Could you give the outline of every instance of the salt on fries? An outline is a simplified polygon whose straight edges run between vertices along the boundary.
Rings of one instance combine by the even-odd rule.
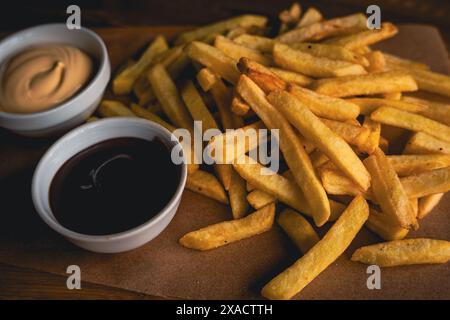
[[[450,256],[450,242],[428,239],[405,239],[411,230],[418,228],[418,220],[427,218],[450,188],[450,104],[409,92],[426,91],[446,97],[450,97],[450,77],[430,71],[427,65],[375,49],[369,46],[396,35],[399,29],[391,23],[383,22],[381,29],[368,30],[365,15],[360,13],[326,20],[316,8],[303,8],[296,3],[279,14],[280,26],[276,37],[269,37],[267,18],[259,15],[242,15],[183,33],[176,38],[172,48],[163,36],[156,37],[138,58],[127,59],[112,81],[112,93],[126,97],[108,98],[101,102],[96,115],[87,121],[94,121],[101,117],[141,117],[157,123],[174,133],[179,127],[198,134],[193,121],[202,121],[202,135],[213,130],[200,145],[182,143],[186,158],[190,159],[186,188],[231,208],[230,220],[187,233],[178,241],[185,247],[198,250],[209,250],[269,231],[275,220],[304,255],[290,267],[263,287],[262,296],[272,299],[289,299],[298,293],[346,249],[363,225],[387,242],[357,249],[351,260],[384,266],[424,263],[446,263]],[[265,166],[252,152],[269,142],[280,144],[282,165],[289,168],[281,175]],[[321,240],[317,234],[316,228],[326,223],[334,224]],[[216,162],[211,165],[197,164],[199,153],[208,155]],[[279,129],[278,134],[263,135],[263,129]],[[276,207],[280,205],[287,206],[276,217]],[[250,207],[257,211],[249,214]]]

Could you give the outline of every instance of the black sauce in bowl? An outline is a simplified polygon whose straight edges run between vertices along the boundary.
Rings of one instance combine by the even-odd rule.
[[[104,141],[94,145],[80,152],[68,160],[58,171],[52,181],[50,189],[50,206],[57,221],[66,228],[79,233],[91,235],[106,235],[126,231],[145,223],[157,214],[167,205],[174,195],[181,179],[181,165],[175,165],[171,159],[171,150],[157,138],[152,141],[136,138],[117,138]]]

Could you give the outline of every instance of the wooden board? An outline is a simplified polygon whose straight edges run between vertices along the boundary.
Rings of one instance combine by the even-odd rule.
[[[258,299],[261,286],[298,258],[300,254],[277,226],[265,234],[208,252],[196,252],[179,246],[176,241],[188,231],[230,218],[229,208],[189,191],[185,191],[179,210],[172,223],[159,237],[139,249],[121,254],[94,254],[75,247],[47,227],[34,212],[30,197],[30,179],[34,165],[51,141],[19,138],[8,133],[0,132],[0,193],[2,197],[0,232],[0,262],[63,275],[68,265],[78,264],[82,271],[82,280],[157,296],[199,299]],[[442,265],[401,267],[382,270],[382,290],[368,290],[366,286],[366,266],[349,261],[350,254],[360,246],[381,241],[376,235],[364,228],[344,254],[295,298],[304,299],[450,299],[450,264]],[[435,28],[421,26],[403,26],[398,36],[384,45],[385,50],[430,64],[434,70],[449,73],[450,66],[445,49]],[[160,32],[170,36],[182,29],[178,27],[158,28],[107,29],[97,31],[106,41],[114,68]],[[448,194],[438,207],[422,222],[419,230],[411,233],[410,237],[422,236],[450,240],[450,198]],[[322,236],[329,226],[318,230]]]

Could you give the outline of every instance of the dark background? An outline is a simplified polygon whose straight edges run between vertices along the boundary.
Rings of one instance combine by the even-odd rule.
[[[3,2],[0,11],[0,31],[13,31],[26,27],[42,23],[57,22],[64,22],[67,16],[66,11],[67,5],[76,4],[81,7],[82,15],[82,25],[89,27],[101,27],[143,25],[167,25],[171,24],[184,25],[200,25],[208,23],[235,15],[248,12],[262,14],[275,18],[278,12],[287,7],[294,1],[288,0],[257,1],[241,0],[97,0],[68,1],[64,0],[18,1]],[[378,4],[382,10],[382,19],[400,23],[427,23],[439,27],[448,47],[450,47],[450,0],[385,0],[381,1],[367,0],[301,0],[300,2],[304,9],[312,5],[318,8],[326,17],[330,17],[363,11],[371,4]]]

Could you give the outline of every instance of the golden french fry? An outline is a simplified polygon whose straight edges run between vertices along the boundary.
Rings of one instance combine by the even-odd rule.
[[[360,188],[351,180],[345,176],[344,176],[338,171],[325,167],[319,167],[318,170],[323,185],[328,195],[344,195],[355,196],[362,195],[367,199],[371,199],[369,192],[365,192]]]
[[[246,181],[231,167],[231,181],[230,186],[228,191],[229,193],[229,199],[233,217],[234,219],[238,219],[244,217],[247,212],[249,207],[249,203],[247,201]]]
[[[256,187],[252,185],[252,184],[247,181],[246,184],[246,188],[247,192],[252,192],[250,191],[256,190]]]
[[[219,79],[217,75],[214,74],[211,69],[207,68],[202,68],[197,74],[196,78],[202,88],[205,92],[209,91],[216,82]]]
[[[102,100],[98,109],[98,113],[103,117],[136,117],[136,116],[133,111],[130,110],[126,105],[119,101],[113,100]]]
[[[371,73],[381,72],[386,71],[386,64],[383,53],[380,51],[371,51],[373,52],[369,52],[366,56],[368,61],[369,61],[369,65],[366,69]],[[390,94],[392,93],[388,93],[386,94]]]
[[[315,115],[329,119],[343,121],[351,119],[356,119],[359,114],[359,109],[358,105],[352,103],[339,98],[335,98],[319,94],[313,91],[294,85],[288,85],[288,91],[298,99],[302,101]]]
[[[406,265],[421,264],[432,264],[445,263],[450,260],[450,241],[438,240],[422,238],[410,239],[398,240],[362,247],[356,250],[350,260],[372,265],[377,265],[381,267],[390,267]]]
[[[250,111],[250,106],[240,97],[237,95],[235,95],[232,100],[231,105],[231,111],[237,115],[242,116],[243,116],[248,113],[249,109]]]
[[[365,143],[359,146],[361,151],[370,154],[372,154],[379,145],[381,133],[381,124],[370,119],[372,118],[366,116],[365,115],[363,124],[363,128],[366,128],[370,130],[370,133]]]
[[[348,176],[360,186],[363,190],[367,190],[370,185],[370,176],[361,161],[348,144],[339,136],[330,129],[318,118],[299,100],[287,92],[273,92],[268,97],[269,101],[282,113],[286,116],[289,120],[299,131],[303,135],[328,156],[331,161]]]
[[[232,99],[232,93],[231,89],[227,88],[221,79],[217,79],[213,85],[210,90],[215,102],[220,115],[221,120],[223,129],[230,129],[239,128],[243,126],[243,119],[240,117],[232,113],[230,107]]]
[[[426,64],[402,58],[395,55],[384,52],[383,53],[383,54],[387,63],[391,66],[396,66],[408,68],[416,68],[424,70],[428,70],[430,67]]]
[[[287,85],[286,81],[285,81],[267,68],[257,63],[246,58],[241,58],[237,65],[241,73],[246,75],[260,87],[265,93],[269,93],[275,90],[281,90],[285,89]]]
[[[329,162],[329,158],[321,151],[319,149],[315,149],[311,154],[309,154],[311,161],[315,169],[323,165],[328,162]]]
[[[314,220],[317,225],[322,225],[328,220],[330,213],[330,208],[328,199],[324,190],[316,174],[309,158],[302,145],[298,136],[285,118],[277,112],[277,111],[267,100],[264,93],[251,79],[244,75],[242,75],[236,88],[241,97],[246,101],[269,129],[279,129],[279,140],[280,148],[290,169],[294,176],[296,182],[305,193],[308,192],[308,202],[313,213]]]
[[[438,204],[444,195],[444,193],[437,193],[439,194],[434,194],[423,197],[419,199],[418,218],[418,219],[422,219],[428,215]]]
[[[450,166],[450,155],[440,154],[424,154],[420,155],[393,155],[387,156],[390,163],[399,176],[407,176],[425,172],[436,169],[444,168]]]
[[[450,142],[450,127],[438,122],[416,114],[390,107],[381,107],[372,113],[370,117],[375,121],[417,132],[424,132],[441,140],[448,142]]]
[[[273,55],[275,63],[283,68],[318,78],[329,77],[338,77],[352,75],[359,75],[367,73],[361,65],[339,60],[334,60],[323,57],[318,57],[302,51],[293,49],[287,45],[280,43],[275,43],[273,51]]]
[[[394,169],[387,159],[383,152],[378,147],[373,154],[364,160],[364,164],[371,174],[372,180],[372,192],[377,202],[384,213],[392,217],[402,227],[408,229],[417,229],[418,227],[417,221],[409,200],[408,195],[398,177]]]
[[[277,201],[276,197],[270,194],[258,189],[255,189],[248,193],[247,198],[247,200],[251,206],[257,210],[269,204]]]
[[[403,95],[402,94],[401,92],[392,92],[383,94],[382,93],[382,97],[385,99],[397,101],[401,100]]]
[[[268,66],[273,64],[272,59],[264,55],[257,50],[248,48],[242,45],[238,44],[231,40],[219,35],[215,38],[214,46],[221,51],[226,55],[235,60],[238,61],[240,58],[245,57],[255,61],[263,65]]]
[[[187,179],[186,188],[197,193],[201,194],[225,204],[229,203],[227,196],[224,189],[215,176],[205,171],[201,170],[197,170],[195,173],[189,174]]]
[[[157,123],[164,127],[170,131],[174,131],[176,128],[162,119],[157,115],[150,111],[136,104],[131,104],[131,109],[137,116]]]
[[[274,67],[272,67],[266,68],[284,81],[287,82],[301,86],[308,86],[313,82],[312,78],[306,76],[299,73]]]
[[[343,138],[348,144],[355,146],[360,150],[364,152],[369,149],[368,139],[369,139],[371,131],[367,128],[352,124],[333,120],[325,119],[320,119],[323,123],[335,133],[339,136]]]
[[[281,22],[288,24],[293,24],[297,23],[300,18],[302,11],[301,7],[299,3],[293,3],[290,8],[279,13],[278,17]]]
[[[155,64],[148,73],[148,79],[162,107],[164,112],[173,124],[179,127],[185,128],[192,131],[193,126],[193,122],[191,117],[180,97],[177,88],[164,67],[160,64]]]
[[[350,16],[341,17],[314,23],[292,30],[277,37],[276,39],[284,43],[290,43],[303,42],[313,40],[320,40],[328,37],[351,33],[357,31],[363,30],[367,27],[365,15],[361,14],[348,15]]]
[[[381,29],[376,29],[363,31],[349,35],[340,37],[336,39],[331,39],[326,42],[328,43],[344,47],[351,50],[362,47],[369,46],[376,43],[394,36],[398,33],[397,27],[391,23],[387,22],[381,24]]]
[[[314,23],[320,22],[323,18],[321,13],[317,9],[313,7],[309,7],[305,12],[301,18],[297,25],[297,27],[305,27]]]
[[[158,36],[149,46],[136,63],[130,66],[119,73],[113,81],[113,92],[118,95],[127,94],[131,92],[133,85],[139,76],[150,66],[157,55],[168,49],[167,42],[163,36]]]
[[[409,231],[409,230],[401,227],[392,217],[387,214],[380,212],[370,207],[370,212],[368,220],[366,222],[365,226],[378,235],[383,239],[389,241],[402,239],[406,237]]]
[[[251,26],[255,26],[264,27],[267,21],[267,18],[263,16],[253,15],[242,15],[230,19],[217,22],[213,24],[209,25],[190,31],[183,33],[177,37],[174,44],[178,45],[190,42],[196,40],[200,40],[206,37],[211,34],[222,34],[229,30],[239,27],[243,27],[246,28]]]
[[[424,109],[416,112],[426,117],[450,126],[450,104],[448,104],[427,100],[417,98],[413,97],[403,97],[403,101],[408,103],[412,103],[422,105]],[[410,110],[405,110],[408,111]]]
[[[203,251],[213,249],[234,242],[260,234],[269,230],[273,224],[275,213],[275,204],[269,204],[269,205],[243,218],[230,221],[226,221],[211,225],[184,235],[178,242],[185,247]]]
[[[418,88],[416,82],[410,75],[405,72],[397,71],[388,71],[386,72],[373,73],[365,75],[347,76],[337,78],[325,79],[320,79],[313,83],[312,88],[319,93],[336,97],[346,97],[362,95],[370,95],[387,93],[391,92],[408,91],[416,91]]]
[[[361,65],[365,67],[369,66],[369,61],[363,56],[357,54],[345,48],[338,46],[329,44],[315,43],[294,43],[289,46],[292,48],[309,54],[317,57],[326,58],[333,60],[339,60],[346,61],[350,63],[357,64]]]
[[[266,37],[254,35],[247,34],[243,34],[233,39],[235,42],[251,49],[258,50],[259,52],[266,53],[272,53],[273,47],[275,43],[275,40]]]
[[[417,198],[426,196],[431,194],[442,193],[446,192],[450,190],[450,166],[445,168],[437,169],[417,174],[402,178],[401,182],[405,191],[410,198]]]
[[[184,102],[194,121],[202,121],[202,130],[205,131],[213,128],[217,129],[218,126],[212,115],[209,111],[204,102],[197,89],[191,80],[187,80],[181,90],[181,96]]]
[[[357,234],[369,216],[369,209],[366,201],[361,197],[356,197],[338,219],[322,239],[306,253],[303,257],[298,260],[291,266],[273,279],[269,283],[265,285],[261,292],[264,297],[271,299],[289,299],[299,292],[332,263],[345,251]]]
[[[344,100],[355,104],[360,107],[360,113],[364,115],[369,115],[377,109],[381,107],[390,107],[414,113],[420,113],[426,110],[427,108],[426,106],[401,100],[400,101],[392,100],[377,98],[353,98]]]
[[[218,49],[214,47],[207,44],[196,41],[190,43],[185,47],[185,51],[188,56],[193,60],[198,62],[203,65],[209,68],[215,73],[219,76],[234,84],[237,82],[239,76],[239,72],[236,66],[236,61],[223,53]]]
[[[320,239],[316,232],[306,219],[304,218],[298,213],[291,209],[284,209],[279,215],[277,219],[278,224],[279,224],[289,237],[301,251],[301,252],[305,253],[315,245]]]
[[[443,141],[425,133],[421,132],[418,132],[412,135],[407,144],[404,150],[404,154],[427,154],[431,153],[450,154],[450,143]]]

